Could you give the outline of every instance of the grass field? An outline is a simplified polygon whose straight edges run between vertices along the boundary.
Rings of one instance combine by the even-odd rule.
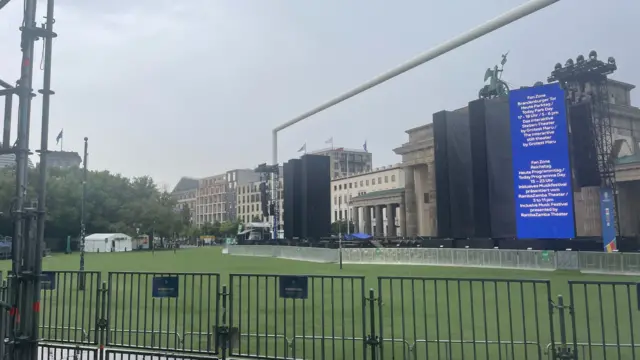
[[[640,279],[620,276],[598,276],[569,272],[542,272],[493,269],[384,265],[345,265],[343,271],[333,264],[322,264],[275,259],[221,255],[220,248],[198,248],[174,252],[87,254],[87,291],[77,291],[78,276],[75,272],[57,273],[56,290],[42,291],[42,315],[43,337],[52,340],[97,343],[96,319],[100,314],[98,303],[100,282],[106,282],[109,290],[104,307],[110,330],[108,344],[125,346],[206,352],[214,348],[215,338],[211,333],[226,309],[226,321],[242,334],[234,352],[302,358],[337,359],[363,358],[365,347],[362,339],[372,333],[383,338],[382,351],[384,358],[424,358],[445,359],[542,358],[554,332],[556,342],[560,341],[558,309],[550,309],[549,300],[557,301],[557,295],[563,294],[566,306],[570,301],[569,280],[585,281],[628,282],[615,287],[591,284],[573,286],[575,316],[566,311],[568,339],[573,339],[575,333],[579,342],[593,344],[578,349],[593,358],[610,358],[630,359],[640,355],[640,348],[623,347],[633,343],[640,347],[640,311],[634,283]],[[308,300],[285,300],[278,297],[278,278],[275,274],[310,275]],[[179,273],[179,297],[172,299],[152,298],[151,283],[155,273]],[[50,271],[71,271],[78,268],[79,256],[74,254],[53,256],[44,260],[44,269]],[[227,286],[231,296],[216,296],[223,285]],[[371,288],[377,301],[372,308],[368,300]],[[9,270],[10,262],[0,260],[0,270]],[[614,344],[605,353],[599,343]],[[374,322],[371,330],[372,309]]]

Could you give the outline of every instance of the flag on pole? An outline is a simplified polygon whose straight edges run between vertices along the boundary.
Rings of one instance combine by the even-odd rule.
[[[306,143],[297,151],[300,152],[305,152],[306,154]]]
[[[363,148],[365,152],[368,152],[367,146],[367,142],[366,139],[363,145]]]
[[[60,142],[63,138],[63,128],[59,133],[56,138],[56,144],[59,144]]]
[[[334,146],[333,137],[330,137],[329,139],[325,141],[325,144],[330,144],[332,149],[334,148]]]

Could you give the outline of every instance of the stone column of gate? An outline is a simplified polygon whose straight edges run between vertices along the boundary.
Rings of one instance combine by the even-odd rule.
[[[376,214],[375,212],[376,222],[375,235],[378,237],[384,237],[384,231],[383,210],[383,206],[381,205],[376,205],[375,208]]]
[[[400,234],[402,237],[406,237],[406,210],[405,201],[403,197],[402,199],[398,209],[399,220]]]
[[[386,207],[387,232],[387,236],[391,237],[395,237],[396,235],[395,218],[395,204],[387,204]]]
[[[371,229],[372,231],[371,222],[371,207],[369,206],[364,206],[363,209],[363,214],[364,226],[363,233],[370,235],[372,234]]]
[[[418,232],[417,213],[417,207],[415,191],[414,166],[408,166],[404,168],[405,184],[405,219],[406,233],[402,233],[404,237],[416,237]]]
[[[360,233],[361,231],[359,225],[359,207],[354,206],[352,212],[354,226],[353,233]]]

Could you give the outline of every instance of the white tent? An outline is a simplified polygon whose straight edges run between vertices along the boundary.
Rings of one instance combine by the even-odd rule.
[[[118,252],[131,251],[133,246],[132,242],[132,238],[125,234],[119,233],[99,233],[95,234],[91,234],[85,238],[85,252]]]

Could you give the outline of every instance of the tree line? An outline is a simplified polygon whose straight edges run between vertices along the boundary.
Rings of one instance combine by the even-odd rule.
[[[131,236],[146,234],[168,239],[178,237],[197,237],[202,234],[212,235],[233,234],[237,231],[237,223],[209,224],[202,228],[196,228],[191,225],[191,215],[188,207],[183,207],[180,211],[176,211],[176,201],[169,192],[160,189],[150,176],[130,178],[104,171],[90,171],[87,175],[85,206],[85,216],[86,234],[99,233],[124,233]],[[69,236],[76,240],[80,234],[83,170],[78,168],[61,169],[53,168],[49,170],[47,185],[46,203],[47,213],[45,231],[45,239],[65,239]],[[15,199],[15,168],[0,168],[0,214],[0,235],[13,236],[11,213]],[[37,205],[37,189],[38,167],[29,170],[26,194],[26,206]]]

